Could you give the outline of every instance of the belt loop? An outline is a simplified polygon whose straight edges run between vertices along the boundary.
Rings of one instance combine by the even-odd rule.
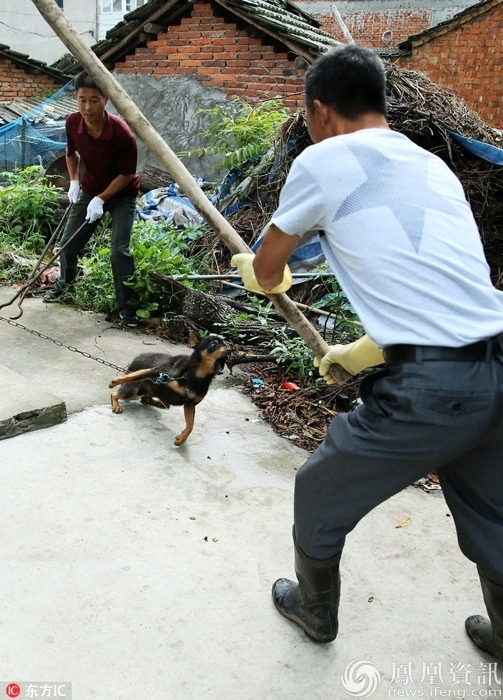
[[[422,364],[423,360],[423,348],[420,346],[416,346],[415,349],[415,359],[416,363]]]
[[[494,338],[490,338],[486,343],[486,347],[485,360],[486,363],[490,362],[493,356],[493,348]]]

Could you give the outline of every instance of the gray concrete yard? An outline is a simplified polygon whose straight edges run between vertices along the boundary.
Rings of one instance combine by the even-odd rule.
[[[270,594],[271,584],[280,576],[294,576],[291,531],[294,476],[307,454],[274,433],[228,371],[217,379],[197,411],[194,431],[185,445],[177,449],[172,442],[184,424],[181,408],[163,411],[134,402],[126,405],[122,415],[111,414],[108,384],[116,370],[6,322],[15,307],[0,310],[2,405],[0,418],[5,426],[16,415],[19,434],[0,440],[0,698],[9,684],[17,683],[24,699],[31,683],[33,697],[58,697],[41,688],[75,700],[191,699],[282,700],[413,697],[503,697],[503,668],[473,647],[464,633],[464,618],[485,611],[475,569],[458,551],[453,523],[443,498],[412,486],[372,512],[349,537],[342,562],[343,585],[339,637],[330,645],[317,645],[275,611]],[[137,330],[123,330],[100,317],[30,298],[23,303],[24,315],[16,323],[124,368],[140,351],[190,352]],[[23,432],[32,410],[34,417],[55,406],[54,425]],[[12,297],[13,289],[1,289],[0,304]],[[397,523],[408,515],[411,524],[396,528]]]

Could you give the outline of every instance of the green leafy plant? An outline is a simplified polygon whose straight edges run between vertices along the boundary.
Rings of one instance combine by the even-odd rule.
[[[312,308],[317,308],[329,312],[332,316],[327,320],[324,334],[328,342],[333,343],[348,342],[347,335],[361,335],[361,325],[353,308],[345,294],[340,287],[335,276],[327,278],[323,283],[325,287],[329,286],[332,290],[323,295],[320,299],[311,303]],[[329,268],[326,265],[319,269],[325,270]],[[313,291],[317,288],[314,285]]]
[[[247,300],[247,306],[251,309],[235,315],[231,315],[223,322],[217,324],[225,336],[239,342],[253,342],[257,338],[249,338],[249,332],[242,332],[241,323],[252,319],[254,323],[258,323],[267,335],[268,329],[268,325],[269,313],[273,307],[272,301],[265,303],[257,297],[250,295]]]
[[[32,253],[41,252],[45,243],[49,238],[53,229],[58,208],[57,197],[58,190],[41,173],[39,166],[31,166],[24,169],[18,169],[12,172],[0,172],[0,229],[2,233],[1,249],[15,249],[18,253],[26,255]]]
[[[140,301],[137,313],[139,317],[147,319],[158,313],[163,313],[165,307],[169,307],[169,294],[151,279],[150,274],[152,270],[168,276],[195,274],[204,268],[206,251],[201,251],[197,254],[193,254],[192,243],[204,235],[203,229],[180,229],[162,222],[156,224],[146,221],[138,221],[134,223],[130,246],[136,269],[134,275],[128,283],[135,291]],[[89,242],[86,254],[80,261],[84,273],[68,293],[68,298],[77,308],[105,312],[111,312],[116,306],[114,287],[110,263],[110,234],[108,220],[105,219]],[[190,280],[184,282],[187,286],[191,284]]]
[[[149,318],[154,311],[163,310],[163,306],[169,305],[169,297],[164,289],[151,280],[149,273],[153,270],[161,274],[169,276],[177,275],[182,277],[197,273],[206,267],[207,250],[203,249],[196,253],[192,244],[198,240],[205,234],[205,230],[201,227],[181,229],[165,223],[137,222],[134,227],[132,239],[132,250],[135,261],[136,269],[134,276],[129,283],[137,293],[141,301],[137,315],[143,318]],[[182,279],[185,286],[195,286],[191,280]]]
[[[230,101],[211,108],[198,110],[199,112],[209,114],[210,122],[206,130],[201,133],[212,145],[184,152],[179,155],[196,155],[200,157],[208,155],[223,156],[217,167],[229,169],[244,162],[260,158],[271,147],[274,135],[280,124],[284,122],[289,114],[289,110],[283,106],[280,99],[271,99],[252,106],[237,97]]]
[[[265,303],[256,297],[250,296],[247,301],[251,310],[231,317],[224,323],[220,324],[222,332],[226,337],[230,337],[238,341],[242,340],[246,337],[240,330],[240,324],[244,321],[252,319],[261,326],[261,337],[265,336],[261,343],[268,350],[268,354],[273,355],[285,375],[293,375],[301,381],[310,383],[314,380],[313,363],[314,355],[303,339],[298,336],[291,336],[288,332],[286,327],[270,326],[269,321],[270,313],[273,308],[272,302]],[[247,337],[247,343],[254,340]]]
[[[298,336],[291,337],[283,330],[276,330],[274,336],[268,344],[271,354],[275,356],[278,363],[282,368],[285,374],[293,374],[301,381],[310,383],[314,381],[315,377],[313,365],[314,355],[303,339]]]
[[[79,309],[107,313],[114,309],[116,304],[114,287],[110,261],[110,242],[109,219],[108,214],[99,225],[86,247],[84,256],[79,261],[83,274],[78,277],[76,283],[65,290],[62,300],[70,303]]]

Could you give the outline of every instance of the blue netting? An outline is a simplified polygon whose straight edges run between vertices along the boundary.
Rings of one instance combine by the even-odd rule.
[[[25,114],[14,121],[0,128],[0,171],[11,171],[15,169],[40,164],[45,170],[55,159],[64,155],[66,143],[65,121],[67,110],[59,108],[59,103],[67,102],[73,91],[73,81],[69,81],[66,85]]]

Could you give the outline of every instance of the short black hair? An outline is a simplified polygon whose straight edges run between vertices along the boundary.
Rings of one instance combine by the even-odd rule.
[[[353,119],[368,113],[379,113],[386,116],[387,111],[386,100],[386,76],[383,62],[375,52],[362,46],[351,44],[331,49],[316,60],[308,69],[305,76],[305,94],[306,108],[311,111],[315,99],[330,106],[344,118]]]
[[[99,90],[102,95],[104,95],[102,90],[86,72],[81,72],[75,76],[74,81],[74,89],[76,93],[79,88],[84,88],[95,89]]]

